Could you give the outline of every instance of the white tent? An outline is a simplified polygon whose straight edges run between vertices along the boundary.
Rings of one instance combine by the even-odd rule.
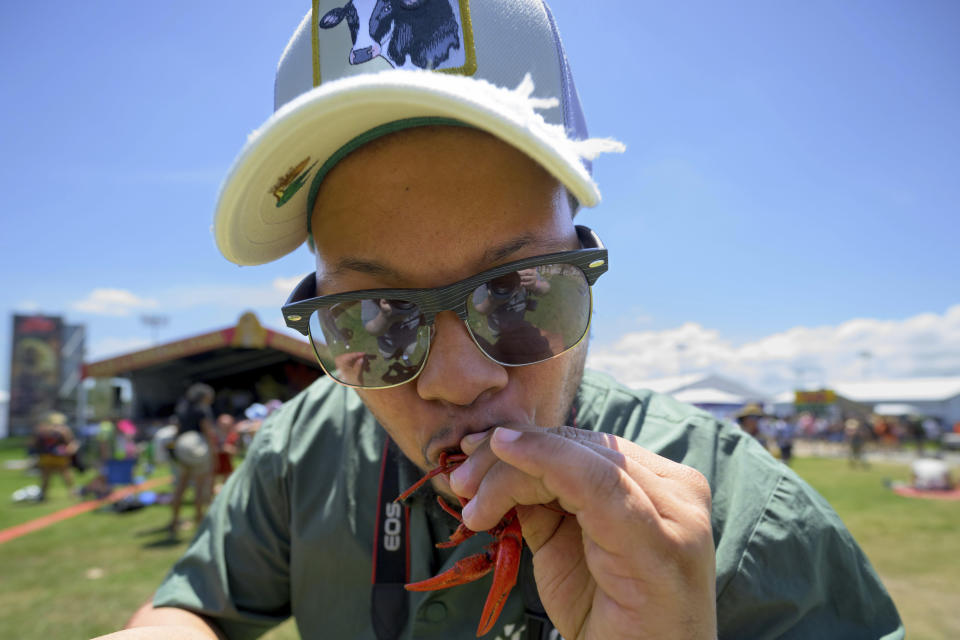
[[[888,411],[887,415],[919,415],[939,418],[947,427],[960,420],[960,376],[938,377],[873,380],[853,382],[837,382],[831,386],[839,395],[866,405],[874,405],[874,412]],[[910,405],[897,407],[889,405]]]
[[[671,395],[678,401],[699,406],[702,405],[726,405],[738,407],[742,406],[749,401],[742,396],[711,388],[696,388],[680,391]]]
[[[649,389],[657,392],[669,394],[677,399],[679,393],[694,390],[717,392],[740,397],[740,405],[750,402],[757,402],[764,403],[768,401],[768,396],[737,381],[718,374],[705,374],[701,373],[638,381],[629,385],[634,389]],[[691,400],[682,400],[687,403]]]
[[[902,403],[882,403],[874,405],[873,412],[881,416],[903,416],[922,415],[922,411],[917,407],[913,405]]]

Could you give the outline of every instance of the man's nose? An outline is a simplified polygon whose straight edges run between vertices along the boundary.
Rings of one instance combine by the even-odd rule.
[[[493,393],[505,387],[508,382],[508,374],[505,368],[484,355],[473,340],[462,320],[452,310],[438,314],[435,320],[434,335],[425,367],[416,380],[418,395],[425,400],[438,400],[460,406],[469,406],[487,392]]]

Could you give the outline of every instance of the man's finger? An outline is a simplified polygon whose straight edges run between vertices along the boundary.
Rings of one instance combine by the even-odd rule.
[[[491,528],[508,509],[516,505],[547,504],[557,498],[562,508],[575,514],[591,507],[596,503],[612,501],[622,504],[628,494],[636,509],[648,512],[647,519],[654,515],[655,509],[643,491],[630,486],[636,484],[627,474],[622,465],[630,465],[632,474],[644,477],[649,484],[661,482],[656,475],[621,454],[615,455],[613,460],[583,443],[547,431],[521,432],[498,427],[490,441],[491,449],[505,464],[493,467],[484,477],[475,497],[464,511],[465,524],[472,528]]]

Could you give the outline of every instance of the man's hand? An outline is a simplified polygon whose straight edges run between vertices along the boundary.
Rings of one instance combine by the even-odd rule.
[[[709,484],[698,471],[666,459],[617,436],[566,427],[550,429],[513,425],[511,429],[499,427],[491,433],[466,436],[460,446],[471,457],[451,475],[451,488],[458,494],[471,499],[463,511],[465,525],[477,531],[493,528],[510,508],[517,507],[525,541],[534,553],[534,575],[544,608],[562,636],[568,640],[622,638],[712,639],[716,637],[715,562],[710,515],[711,499]],[[539,505],[553,504],[574,515],[567,516]]]

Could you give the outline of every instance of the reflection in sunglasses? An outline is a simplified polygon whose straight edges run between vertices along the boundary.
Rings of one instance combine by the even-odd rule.
[[[591,307],[590,285],[607,270],[606,251],[590,229],[577,227],[583,249],[527,258],[494,268],[450,285],[431,289],[382,289],[341,293],[315,297],[315,279],[310,275],[302,281],[283,308],[288,325],[309,336],[323,369],[339,382],[357,387],[384,388],[407,382],[419,375],[427,358],[436,314],[452,310],[464,321],[474,342],[487,357],[504,366],[532,365],[563,353],[577,345],[588,332]]]

